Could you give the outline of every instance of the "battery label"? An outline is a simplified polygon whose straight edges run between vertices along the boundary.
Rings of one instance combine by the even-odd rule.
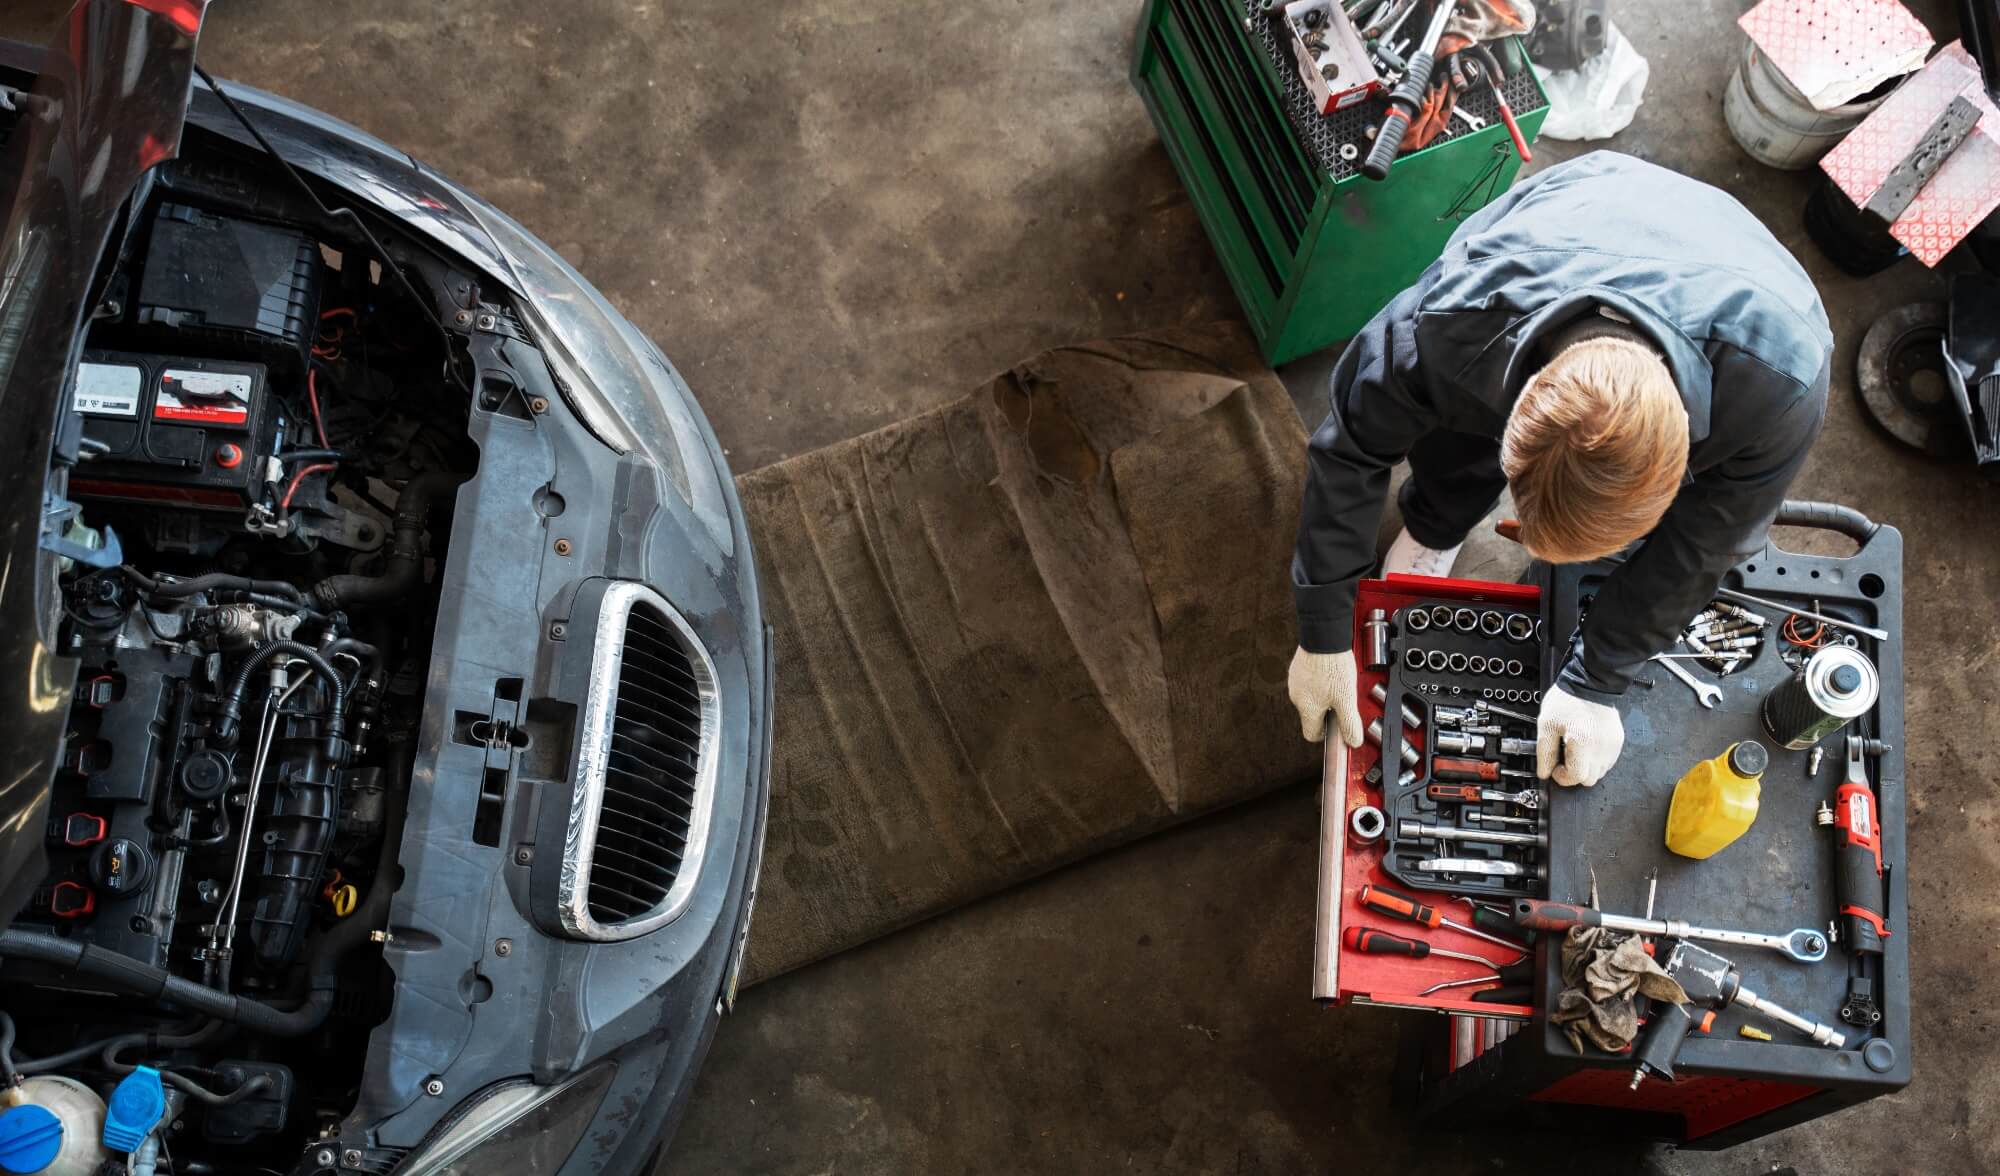
[[[137,366],[86,362],[79,364],[72,404],[76,412],[93,415],[133,417],[137,415],[143,378],[143,371]]]
[[[247,374],[170,369],[162,372],[153,410],[153,419],[214,425],[248,426],[253,378]]]

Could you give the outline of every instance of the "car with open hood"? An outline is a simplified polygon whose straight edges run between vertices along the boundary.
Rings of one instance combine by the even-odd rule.
[[[8,744],[0,786],[0,1059],[12,1095],[0,1113],[0,1167],[9,1172],[310,1173],[639,1172],[663,1147],[737,980],[752,910],[768,791],[772,655],[743,514],[717,441],[676,368],[585,280],[516,222],[387,144],[290,101],[207,78],[195,61],[207,0],[81,0],[48,50],[0,42],[0,674]]]

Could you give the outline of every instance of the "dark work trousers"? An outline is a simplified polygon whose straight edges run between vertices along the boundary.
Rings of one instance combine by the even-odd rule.
[[[1508,484],[1501,467],[1499,442],[1496,438],[1439,429],[1419,437],[1407,456],[1412,473],[1401,488],[1398,500],[1405,528],[1420,545],[1436,550],[1448,550],[1463,542],[1473,527],[1494,507]]]

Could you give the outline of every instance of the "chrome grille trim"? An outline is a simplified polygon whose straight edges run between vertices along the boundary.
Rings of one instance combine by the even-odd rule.
[[[704,861],[715,792],[719,707],[716,670],[711,658],[681,613],[648,585],[621,580],[603,592],[592,645],[590,682],[583,712],[573,791],[558,885],[557,911],[565,931],[578,938],[600,941],[626,940],[657,930],[682,914],[690,901]],[[605,920],[592,910],[593,873],[598,867],[605,802],[617,730],[619,691],[624,674],[628,632],[634,608],[641,605],[658,614],[685,655],[694,680],[699,719],[690,810],[679,865],[663,898],[650,911],[619,919]],[[628,848],[604,845],[604,870],[618,872],[617,858],[632,856]]]

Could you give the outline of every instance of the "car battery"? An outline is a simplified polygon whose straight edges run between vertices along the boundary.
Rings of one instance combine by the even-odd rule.
[[[1577,1049],[1548,1015],[1562,990],[1559,932],[1537,940],[1532,1023],[1508,1027],[1468,1009],[1412,1028],[1400,1069],[1414,1088],[1404,1091],[1423,1122],[1654,1139],[1693,1149],[1723,1149],[1905,1087],[1911,1074],[1909,879],[1906,854],[1900,534],[1851,512],[1809,503],[1786,503],[1777,524],[1833,528],[1860,545],[1846,557],[1799,554],[1769,544],[1725,575],[1721,600],[1762,617],[1765,636],[1752,655],[1725,674],[1692,659],[1674,662],[1717,693],[1708,707],[1662,663],[1648,664],[1620,702],[1627,742],[1616,766],[1597,787],[1554,789],[1548,808],[1548,899],[1582,907],[1596,889],[1602,913],[1675,920],[1689,928],[1780,935],[1799,927],[1824,946],[1824,958],[1807,959],[1765,946],[1659,934],[1652,941],[1661,962],[1683,941],[1726,958],[1761,999],[1841,1035],[1828,1043],[1741,1001],[1694,1015],[1705,1027],[1687,1036],[1670,1073],[1635,1079],[1634,1050]],[[1881,688],[1874,707],[1810,749],[1789,750],[1766,728],[1763,701],[1795,678],[1799,632],[1822,633],[1798,621],[1794,610],[1806,610],[1863,627],[1822,631],[1875,663]],[[1759,813],[1741,838],[1706,860],[1676,856],[1663,844],[1667,813],[1676,783],[1689,766],[1738,741],[1755,739],[1770,749]],[[1874,797],[1881,870],[1876,900],[1889,934],[1871,943],[1846,928],[1836,871],[1841,827],[1822,808],[1840,802],[1858,773]],[[1545,627],[1543,683],[1551,681],[1613,563],[1537,568]],[[1873,749],[1849,760],[1849,735]],[[1424,898],[1449,915],[1447,896]]]
[[[79,497],[120,499],[199,508],[242,510],[259,495],[266,477],[265,459],[273,453],[283,413],[268,390],[266,368],[262,364],[98,351],[85,353],[76,372],[71,408],[80,416],[89,459],[77,467],[70,489]]]

